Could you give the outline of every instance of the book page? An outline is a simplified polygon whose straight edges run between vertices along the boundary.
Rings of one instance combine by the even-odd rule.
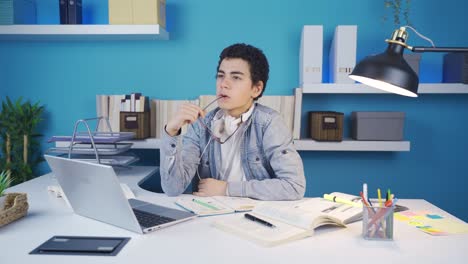
[[[200,216],[206,216],[223,214],[230,213],[234,213],[234,210],[228,207],[222,203],[218,201],[212,197],[195,197],[189,196],[187,197],[183,197],[177,200],[175,203],[183,208]]]
[[[237,212],[249,211],[253,210],[256,205],[260,203],[258,200],[242,197],[217,196],[214,196],[216,197],[212,197],[221,203]]]
[[[326,200],[322,198],[312,198],[305,201],[296,205],[296,208],[300,209],[304,211],[312,213],[317,218],[323,219],[321,221],[317,221],[314,219],[310,220],[314,222],[314,227],[321,226],[327,221],[332,221],[339,225],[344,225],[351,222],[356,218],[359,219],[362,215],[362,207],[354,207],[349,205],[331,202]]]
[[[265,216],[303,229],[313,229],[313,223],[316,218],[320,216],[320,212],[309,210],[311,211],[304,210],[296,205],[284,205],[272,203],[261,203],[254,208],[253,213],[261,216]]]
[[[269,227],[248,219],[244,217],[244,214],[236,214],[228,219],[215,221],[213,225],[221,230],[235,234],[264,246],[273,246],[313,235],[313,230],[307,230],[265,217],[264,219],[273,224],[276,227]]]

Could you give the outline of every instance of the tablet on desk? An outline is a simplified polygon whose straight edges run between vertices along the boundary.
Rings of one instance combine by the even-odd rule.
[[[32,254],[42,254],[65,255],[85,255],[114,256],[118,254],[118,253],[130,239],[129,237],[106,237],[72,236],[54,236],[29,253]]]

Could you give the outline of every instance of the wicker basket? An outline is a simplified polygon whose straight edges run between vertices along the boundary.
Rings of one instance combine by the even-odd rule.
[[[26,215],[29,207],[27,200],[27,193],[7,193],[5,199],[4,204],[0,204],[0,227],[8,224]]]

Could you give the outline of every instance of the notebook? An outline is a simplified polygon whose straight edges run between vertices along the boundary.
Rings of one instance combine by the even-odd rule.
[[[242,197],[217,196],[209,197],[205,197],[187,196],[179,199],[174,203],[185,209],[200,216],[207,216],[240,212],[250,211],[260,202],[253,199]]]
[[[62,189],[66,199],[76,214],[139,233],[147,233],[153,231],[185,221],[192,219],[197,215],[188,212],[157,205],[136,199],[127,199],[125,196],[113,167],[105,165],[77,160],[47,155],[44,155]]]

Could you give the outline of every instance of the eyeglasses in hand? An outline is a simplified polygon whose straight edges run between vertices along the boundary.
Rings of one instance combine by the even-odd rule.
[[[199,121],[201,125],[205,128],[210,135],[212,139],[216,141],[221,144],[223,144],[227,142],[237,131],[242,123],[242,121],[238,124],[236,129],[235,129],[233,133],[230,134],[227,138],[223,140],[214,133],[203,120],[204,119],[199,118]],[[212,104],[218,100],[222,98],[222,96],[221,96],[219,97],[218,97],[203,108],[203,112],[204,111]]]

